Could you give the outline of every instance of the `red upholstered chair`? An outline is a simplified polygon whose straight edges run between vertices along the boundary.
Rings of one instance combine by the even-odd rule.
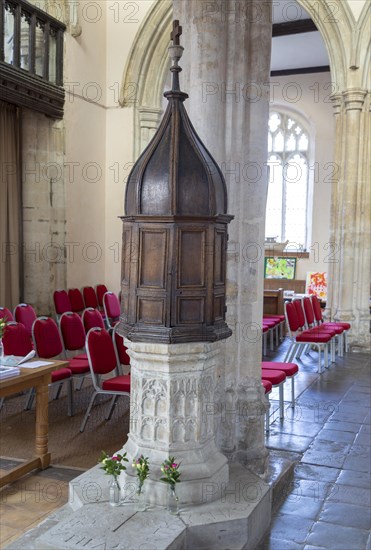
[[[274,335],[275,329],[277,324],[275,320],[271,319],[263,319],[262,322],[263,326],[267,327],[268,329],[268,333],[270,336],[270,351],[274,351]]]
[[[14,310],[14,317],[16,322],[21,323],[25,326],[29,334],[30,339],[31,338],[32,332],[32,327],[33,323],[37,317],[36,313],[34,309],[30,304],[21,303],[16,306]]]
[[[294,363],[274,362],[262,362],[262,369],[277,370],[282,371],[286,374],[286,379],[291,379],[291,405],[293,409],[295,406],[295,391],[294,378],[298,373],[299,369],[298,365]]]
[[[121,310],[120,309],[120,303],[116,295],[112,292],[105,292],[103,299],[103,303],[106,320],[106,322],[108,329],[112,330],[114,326],[118,323],[120,315]]]
[[[284,340],[284,335],[285,317],[284,315],[272,314],[263,314],[263,323],[265,319],[272,319],[277,321],[278,325],[279,332],[279,336],[280,340]]]
[[[268,434],[269,430],[269,410],[270,406],[269,399],[269,394],[271,393],[272,389],[272,384],[270,381],[266,380],[262,380],[262,383],[268,403],[268,408],[265,417],[265,430]]]
[[[71,305],[71,309],[70,311],[81,314],[82,312],[85,308],[83,297],[81,292],[79,288],[68,289],[68,296],[70,300]]]
[[[126,371],[127,370],[130,370],[130,358],[127,352],[127,348],[124,344],[124,338],[117,333],[118,324],[116,324],[112,332],[112,338],[115,350],[119,365],[126,367]]]
[[[62,357],[67,359],[69,363],[68,367],[74,377],[79,377],[86,375],[89,371],[88,361],[86,360],[76,358],[68,359],[64,350],[62,339],[56,323],[53,319],[46,317],[40,317],[33,323],[32,335],[35,348],[37,355],[41,358],[49,359]]]
[[[263,356],[266,356],[267,354],[267,335],[269,331],[269,329],[268,325],[265,325],[263,321],[262,327],[263,345]]]
[[[93,308],[86,308],[83,313],[82,316],[82,320],[85,330],[86,334],[91,328],[97,327],[98,328],[105,328],[102,316],[98,310]]]
[[[4,353],[6,355],[25,356],[33,350],[33,345],[28,333],[27,328],[22,324],[15,321],[8,323],[3,337]]]
[[[331,361],[335,363],[335,344],[336,330],[323,330],[318,327],[309,327],[306,320],[301,298],[292,302],[295,307],[297,316],[300,326],[300,330],[303,331],[307,330],[313,334],[321,334],[325,333],[330,334],[331,338],[329,342],[331,353]],[[306,345],[303,350],[305,350],[308,355],[310,346]],[[301,353],[300,351],[296,357],[300,357]]]
[[[98,284],[96,287],[96,294],[98,302],[99,307],[102,308],[103,308],[103,297],[106,292],[108,292],[106,285],[102,284]]]
[[[93,287],[91,286],[87,286],[83,288],[83,296],[86,308],[92,308],[96,309],[100,306],[99,305],[96,293]]]
[[[278,370],[268,369],[262,368],[262,372],[261,376],[262,380],[267,380],[271,383],[273,387],[279,387],[279,405],[280,419],[284,419],[284,388],[283,388],[286,378],[285,372]]]
[[[34,347],[31,341],[27,328],[21,323],[12,322],[8,325],[3,339],[4,345],[4,351],[6,355],[26,356]],[[62,368],[51,372],[51,382],[50,386],[58,386],[56,397],[58,397],[62,386],[66,380],[68,383],[68,415],[72,417],[72,396],[71,371],[67,368]],[[31,409],[35,393],[33,387],[28,394],[25,409]],[[38,350],[35,348],[36,354]]]
[[[325,368],[328,368],[328,354],[327,345],[332,338],[330,334],[315,332],[308,330],[301,331],[301,325],[299,321],[294,303],[285,302],[285,313],[288,330],[288,335],[291,341],[290,345],[285,357],[284,362],[289,362],[302,351],[307,344],[317,347],[318,351],[318,373],[322,372],[321,354],[323,350]]]
[[[85,339],[86,336],[84,327],[81,318],[77,313],[71,312],[66,312],[61,316],[59,325],[64,347],[67,357],[84,360],[88,367],[88,358],[85,352]],[[84,350],[84,353],[75,353],[82,350]]]
[[[6,318],[6,322],[10,322],[14,321],[14,318],[12,313],[8,308],[4,307],[0,307],[0,318]]]
[[[89,359],[89,365],[94,387],[94,391],[85,416],[80,427],[82,433],[90,415],[91,409],[97,395],[112,395],[111,405],[106,420],[110,419],[119,396],[130,396],[130,375],[120,375],[116,356],[112,339],[106,329],[96,328],[89,329],[86,339],[86,347]]]
[[[345,351],[348,352],[348,332],[351,328],[351,324],[347,322],[336,321],[332,322],[324,322],[322,314],[322,310],[320,306],[320,301],[314,294],[311,298],[314,313],[317,323],[320,328],[327,327],[338,326],[344,329],[344,343]]]
[[[328,324],[317,325],[315,317],[311,299],[308,297],[304,297],[302,301],[303,307],[308,328],[316,328],[321,332],[326,332],[336,335],[333,337],[338,339],[338,350],[339,356],[343,356],[343,350],[344,346],[343,339],[344,328],[338,325],[332,323]],[[334,354],[335,350],[332,350]],[[335,358],[333,356],[333,361]]]
[[[66,291],[64,290],[56,290],[53,295],[54,305],[55,305],[56,317],[58,321],[60,317],[64,312],[71,311],[72,311],[72,306],[68,295]]]

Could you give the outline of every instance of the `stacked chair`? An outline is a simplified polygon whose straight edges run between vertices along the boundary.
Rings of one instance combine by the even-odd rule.
[[[14,317],[15,321],[24,325],[28,332],[31,339],[32,333],[32,327],[33,323],[37,317],[36,313],[34,309],[30,304],[21,303],[16,306],[14,310]]]
[[[0,306],[0,318],[5,318],[6,320],[6,322],[10,322],[14,321],[14,318],[12,313],[8,308]]]
[[[13,322],[9,322],[3,339],[4,345],[4,351],[6,355],[26,356],[34,347],[30,339],[29,332],[25,326],[21,323]],[[72,393],[72,385],[71,370],[68,368],[61,368],[51,372],[51,382],[50,386],[58,386],[58,390],[55,397],[57,399],[61,390],[64,381],[68,383],[67,389],[68,393],[68,415],[73,416]],[[28,394],[25,410],[31,409],[35,393],[36,392],[32,388]],[[36,343],[40,343],[38,337],[35,341],[35,350],[38,355],[39,353],[39,348]]]
[[[115,351],[113,340],[107,331],[101,328],[91,328],[86,337],[86,347],[89,360],[89,365],[94,388],[94,392],[92,396],[86,413],[80,428],[80,432],[83,432],[90,415],[91,409],[97,396],[100,395],[112,395],[111,405],[106,420],[110,419],[119,396],[130,396],[130,375],[121,375],[117,355]],[[112,376],[107,378],[108,374]]]
[[[56,322],[52,319],[47,317],[38,317],[35,321],[32,328],[32,336],[35,350],[38,356],[39,357],[45,359],[56,359],[62,356],[66,357],[66,353],[63,344]],[[80,378],[90,372],[89,369],[88,361],[80,358],[68,359],[69,363],[68,368],[73,378],[76,377]]]
[[[322,310],[320,306],[320,302],[317,296],[313,295],[311,299],[314,314],[317,325],[320,329],[325,328],[331,328],[335,327],[343,329],[343,338],[344,348],[347,353],[348,349],[348,343],[347,338],[348,332],[351,328],[351,324],[347,322],[336,321],[332,322],[324,322],[322,314]]]
[[[285,303],[285,313],[288,330],[288,335],[291,341],[289,348],[285,357],[285,362],[290,362],[295,356],[299,357],[307,345],[316,347],[318,350],[318,371],[319,373],[323,372],[322,365],[322,351],[324,358],[324,367],[328,368],[328,345],[333,337],[330,333],[319,331],[317,327],[305,330],[305,323],[299,320],[298,313],[299,309],[294,302],[290,303]]]
[[[85,308],[85,306],[83,296],[81,292],[78,288],[68,289],[68,296],[70,300],[71,308],[70,312],[71,311],[75,313],[82,314],[82,313]]]

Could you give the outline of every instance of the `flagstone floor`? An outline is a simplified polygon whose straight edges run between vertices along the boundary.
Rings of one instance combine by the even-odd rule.
[[[371,430],[370,357],[365,354],[348,353],[344,358],[339,358],[321,375],[316,374],[315,353],[312,361],[308,356],[298,362],[300,369],[296,387],[298,397],[295,410],[286,402],[284,421],[273,420],[266,442],[268,448],[277,449],[298,453],[299,460],[295,468],[294,477],[286,486],[282,495],[282,503],[273,516],[269,532],[256,550],[371,550],[371,510],[370,506],[371,488]],[[275,361],[279,359],[285,348],[283,343],[279,354],[275,354]]]

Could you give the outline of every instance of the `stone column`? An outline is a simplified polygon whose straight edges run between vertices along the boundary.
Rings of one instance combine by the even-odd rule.
[[[272,31],[270,3],[188,0],[174,0],[174,18],[179,20],[183,27],[183,41],[185,53],[182,59],[182,89],[191,94],[186,106],[196,130],[221,167],[227,182],[229,203],[228,212],[236,217],[230,226],[227,273],[227,321],[234,334],[222,346],[224,354],[224,369],[219,373],[221,402],[227,414],[223,423],[224,429],[218,431],[218,443],[223,453],[233,460],[245,463],[256,473],[263,474],[266,467],[267,453],[264,442],[264,415],[265,403],[260,384],[262,355],[261,328],[262,315],[265,214],[267,187],[267,148],[271,38]],[[243,402],[244,415],[236,409],[237,404]]]
[[[132,460],[142,454],[150,459],[150,476],[146,483],[146,492],[152,504],[166,505],[167,484],[160,481],[162,462],[172,455],[180,465],[181,481],[176,488],[181,504],[197,504],[219,499],[228,481],[228,468],[227,459],[217,450],[214,434],[215,394],[217,363],[220,359],[220,343],[159,344],[149,343],[134,343],[125,339],[131,359],[131,399],[130,432],[128,440],[123,449],[128,453],[129,465],[121,480],[124,487],[133,487],[135,471],[131,466]]]
[[[370,225],[370,190],[367,178],[367,142],[368,112],[367,91],[353,87],[333,97],[336,121],[335,161],[338,167],[339,176],[333,187],[331,223],[332,239],[338,251],[335,262],[330,264],[330,278],[329,282],[330,292],[329,312],[334,320],[348,321],[353,325],[349,340],[351,345],[362,348],[369,347],[369,305]]]

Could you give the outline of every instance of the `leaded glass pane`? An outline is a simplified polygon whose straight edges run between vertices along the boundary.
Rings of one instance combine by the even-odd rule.
[[[35,71],[38,76],[43,76],[44,58],[45,54],[44,43],[44,25],[41,21],[37,20],[36,26],[35,47]]]
[[[20,31],[21,35],[20,56],[20,67],[23,69],[28,70],[30,69],[29,65],[30,57],[30,16],[22,11],[21,18],[21,26]]]
[[[4,13],[4,60],[6,63],[13,64],[13,56],[14,34],[14,8],[6,3]]]

